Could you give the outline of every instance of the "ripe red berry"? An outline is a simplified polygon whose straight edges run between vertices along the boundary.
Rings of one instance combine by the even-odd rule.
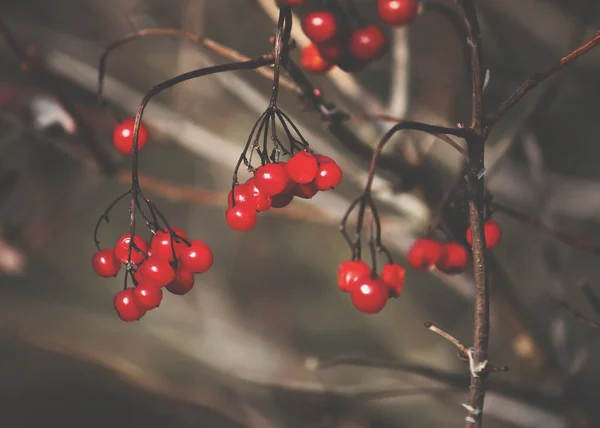
[[[287,206],[293,201],[294,197],[294,193],[292,192],[283,192],[279,194],[272,197],[272,208],[276,209],[283,208]]]
[[[386,263],[382,271],[382,279],[385,284],[392,290],[395,296],[399,296],[402,292],[404,286],[405,276],[406,271],[405,268],[395,263]]]
[[[297,183],[294,189],[293,194],[295,196],[304,199],[310,199],[315,196],[318,192],[318,187],[317,189],[316,185],[314,181],[306,184]]]
[[[355,30],[351,37],[350,46],[350,51],[354,57],[362,61],[371,61],[377,58],[384,53],[387,43],[386,39],[382,31],[376,25],[368,25],[368,26]]]
[[[191,240],[189,246],[182,247],[180,257],[181,266],[186,270],[192,273],[203,273],[210,269],[213,263],[213,253],[209,246],[200,240]]]
[[[484,225],[484,232],[486,244],[486,248],[490,249],[498,245],[501,239],[502,233],[500,225],[493,219],[489,219]],[[468,228],[466,234],[466,239],[469,244],[472,245],[472,233],[470,228]]]
[[[133,298],[135,305],[139,308],[146,310],[150,310],[158,307],[161,302],[163,297],[163,293],[162,289],[149,282],[143,282],[137,286],[134,290],[133,294]]]
[[[194,275],[191,272],[184,269],[180,265],[176,272],[176,277],[174,281],[165,288],[173,294],[178,295],[185,295],[193,288],[195,281]]]
[[[372,269],[363,260],[346,260],[339,265],[337,277],[338,287],[342,292],[348,292],[351,290],[352,286],[357,279],[361,277],[370,275]]]
[[[254,202],[254,197],[250,188],[247,184],[243,183],[245,184],[240,184],[236,185],[233,189],[233,197],[235,200],[235,204],[249,203]],[[230,208],[233,204],[232,193],[230,190],[228,197],[228,205]]]
[[[174,261],[175,259],[173,252],[173,246],[175,249],[175,255],[177,254],[178,246],[182,241],[172,237],[168,229],[165,229],[157,231],[150,242],[150,247],[148,251],[148,255],[149,259],[153,254],[170,262]],[[176,235],[186,240],[188,239],[187,235],[179,228],[172,226],[171,228]]]
[[[116,125],[113,132],[113,145],[118,151],[124,154],[131,154],[133,146],[133,134],[135,119],[129,118]],[[143,149],[148,140],[148,132],[146,127],[142,124],[140,124],[138,135],[138,151]]]
[[[315,44],[311,44],[302,49],[300,62],[302,67],[307,71],[317,74],[321,74],[325,73],[331,69],[333,65],[323,58],[319,50]]]
[[[344,48],[339,40],[335,39],[324,43],[318,44],[317,48],[320,55],[326,62],[333,65],[341,58],[344,53]],[[317,96],[322,96],[322,94],[318,95],[314,94]]]
[[[319,165],[317,175],[315,179],[315,184],[318,190],[323,191],[331,190],[332,189],[339,185],[343,177],[341,169],[335,162],[331,161],[332,162],[321,162]]]
[[[118,273],[121,267],[121,262],[116,258],[115,253],[113,249],[102,249],[95,253],[92,259],[92,266],[97,275],[104,278],[115,277]]]
[[[418,0],[378,0],[378,13],[382,20],[388,24],[394,26],[403,26],[415,19],[419,12],[420,4]]]
[[[315,43],[323,43],[332,39],[336,36],[338,29],[337,21],[334,14],[328,11],[319,10],[308,13],[302,20],[302,28],[309,39]]]
[[[171,282],[175,278],[175,273],[168,260],[157,256],[151,256],[140,266],[141,274],[141,278],[145,281],[149,282],[156,286],[161,287],[165,286]]]
[[[276,195],[283,191],[288,184],[289,178],[285,166],[280,163],[269,163],[259,167],[254,174],[254,178],[255,186],[264,194],[270,196]]]
[[[407,260],[415,269],[424,270],[430,269],[434,267],[442,257],[444,252],[444,248],[442,244],[432,239],[418,239],[409,250],[407,254]]]
[[[133,240],[134,246],[131,251],[131,263],[138,265],[142,263],[145,259],[145,255],[148,249],[145,241],[138,235],[134,235]],[[129,233],[122,236],[118,239],[114,249],[115,256],[123,263],[126,264],[128,260],[129,248],[131,239],[131,235]],[[137,247],[140,251],[136,250]]]
[[[121,320],[126,322],[130,322],[138,320],[146,314],[146,310],[137,306],[134,300],[134,288],[129,288],[119,292],[115,297],[113,302],[116,311]]]
[[[350,291],[351,300],[354,306],[360,311],[367,314],[374,314],[379,312],[384,308],[389,296],[387,287],[380,278],[373,279],[369,276],[362,276],[353,285]]]
[[[454,273],[459,273],[464,271],[468,265],[469,255],[468,251],[460,244],[454,242],[444,243],[444,253],[440,260],[437,262],[436,266],[440,271],[451,274]]]
[[[335,163],[335,161],[330,157],[324,155],[318,154],[316,154],[314,155],[319,165],[323,164],[324,163],[332,162]]]
[[[290,178],[297,183],[306,184],[312,182],[316,175],[319,167],[316,158],[310,152],[302,151],[293,155],[286,164],[287,171]]]
[[[226,221],[230,228],[239,231],[249,231],[257,224],[257,213],[253,206],[247,204],[237,204],[233,207],[229,207],[226,211],[225,215]]]
[[[255,184],[254,178],[250,178],[245,183],[248,187],[252,196],[251,205],[258,211],[266,211],[271,208],[271,196],[266,195],[257,188]]]

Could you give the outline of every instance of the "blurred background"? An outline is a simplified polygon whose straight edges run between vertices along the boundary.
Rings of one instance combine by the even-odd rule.
[[[172,27],[197,32],[251,57],[269,52],[277,11],[271,0],[1,0],[0,14],[20,45],[34,47],[47,70],[41,78],[24,73],[5,39],[0,42],[0,422],[6,427],[25,428],[46,424],[67,427],[414,427],[463,427],[469,369],[449,343],[423,328],[429,320],[469,345],[472,341],[473,287],[471,275],[450,276],[408,270],[404,294],[375,316],[360,315],[336,286],[337,265],[350,254],[338,230],[339,220],[364,183],[368,160],[351,152],[327,131],[317,112],[305,111],[295,95],[282,88],[281,107],[291,116],[317,151],[334,157],[346,172],[340,188],[276,213],[265,213],[250,233],[233,232],[225,225],[224,210],[234,165],[252,125],[268,104],[270,81],[256,72],[229,73],[187,82],[154,98],[144,117],[152,139],[140,157],[141,185],[173,223],[212,246],[216,264],[184,298],[166,294],[163,305],[134,324],[120,322],[111,303],[123,282],[98,278],[91,269],[94,224],[111,201],[128,188],[128,159],[115,153],[110,142],[116,119],[96,102],[97,64],[105,45],[122,36],[143,28]],[[498,212],[505,238],[492,255],[492,302],[491,363],[511,368],[510,372],[491,375],[486,402],[485,427],[600,427],[597,386],[600,379],[598,333],[547,299],[550,293],[561,297],[592,318],[593,312],[579,286],[583,280],[600,292],[600,266],[596,255],[570,247]],[[595,51],[534,91],[497,126],[489,141],[486,180],[495,199],[572,236],[600,241],[600,179],[597,117],[600,113],[600,51]],[[392,48],[390,54],[353,76],[335,69],[323,77],[310,77],[329,99],[353,114],[382,113],[449,126],[469,119],[469,75],[462,39],[438,5],[454,8],[452,1],[427,2],[423,13],[408,29],[387,31]],[[532,72],[543,69],[593,35],[600,23],[600,6],[596,0],[477,0],[485,48],[484,64],[490,71],[486,95],[491,106],[503,100]],[[424,232],[439,202],[459,176],[460,159],[455,152],[430,137],[408,133],[397,138],[389,154],[399,162],[396,170],[380,172],[374,187],[384,219],[384,241],[401,262],[409,245]],[[169,36],[145,38],[115,51],[109,59],[106,95],[112,110],[123,117],[133,115],[144,93],[156,83],[191,69],[229,61],[201,46]],[[103,246],[110,246],[128,228],[127,202],[118,206],[99,234]],[[359,122],[349,125],[366,145],[374,145],[390,125]],[[376,22],[375,0],[356,0],[362,15]],[[361,364],[339,364],[319,369],[319,363],[334,358],[352,358]],[[99,166],[114,165],[117,173],[105,174]],[[293,35],[304,44],[297,24]]]

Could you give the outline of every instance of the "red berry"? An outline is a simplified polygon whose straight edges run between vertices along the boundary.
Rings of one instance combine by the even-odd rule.
[[[255,208],[249,204],[237,204],[233,207],[229,207],[226,211],[225,216],[227,223],[231,229],[239,231],[249,231],[257,224],[257,214]]]
[[[113,145],[118,151],[124,154],[131,154],[133,146],[133,133],[135,120],[130,118],[116,125],[113,132]],[[138,135],[138,151],[143,149],[148,140],[148,132],[146,127],[142,124],[140,124]]]
[[[192,273],[203,273],[210,269],[213,263],[213,253],[209,246],[200,240],[191,240],[189,246],[182,247],[180,257],[181,266],[186,270]]]
[[[338,27],[335,16],[333,13],[326,11],[320,10],[308,13],[302,20],[302,27],[305,33],[310,40],[315,43],[323,43],[332,39],[337,35]]]
[[[255,184],[254,178],[250,178],[245,183],[248,187],[252,196],[252,200],[251,203],[257,211],[265,211],[271,208],[271,196],[266,195],[257,188]]]
[[[283,192],[279,194],[272,197],[272,208],[279,209],[279,208],[283,208],[287,206],[292,202],[294,198],[294,194],[290,192]]]
[[[360,311],[367,314],[374,314],[380,312],[384,307],[389,297],[387,287],[380,278],[373,279],[369,276],[362,276],[353,285],[350,291],[351,300],[354,306]]]
[[[162,289],[149,282],[145,282],[138,285],[134,290],[133,294],[133,298],[135,305],[139,308],[146,310],[150,310],[158,307],[161,302],[163,297],[163,293]]]
[[[195,281],[194,275],[190,272],[186,270],[179,267],[176,272],[176,277],[174,281],[166,287],[169,292],[176,295],[185,295],[193,288]]]
[[[434,267],[442,257],[444,253],[444,248],[442,244],[432,239],[418,239],[409,250],[407,254],[407,260],[415,269],[424,270],[430,269]]]
[[[491,219],[485,222],[484,228],[484,232],[486,244],[486,248],[490,249],[498,245],[501,239],[502,233],[500,226],[495,220]],[[470,228],[468,228],[466,234],[466,239],[469,244],[472,245],[472,233]]]
[[[321,74],[325,73],[330,70],[333,66],[333,64],[329,63],[322,57],[320,52],[315,44],[311,44],[302,49],[301,54],[301,66],[307,71],[317,74]]]
[[[315,179],[315,184],[318,190],[324,191],[332,189],[339,185],[343,177],[341,169],[335,162],[331,161],[332,162],[322,162],[319,164],[318,171],[317,175]]]
[[[104,278],[115,277],[118,273],[121,267],[121,262],[116,258],[115,253],[113,249],[102,249],[95,253],[92,259],[92,266],[97,275]]]
[[[384,267],[382,271],[382,279],[385,284],[392,290],[395,296],[399,296],[402,292],[404,286],[405,276],[406,271],[405,268],[395,263],[387,263]]]
[[[348,292],[351,290],[352,286],[357,279],[364,276],[368,276],[371,272],[371,268],[362,260],[348,260],[341,263],[338,269],[338,273],[337,280],[339,289],[344,292]]]
[[[284,190],[288,184],[289,178],[285,166],[280,163],[268,163],[258,168],[254,174],[254,178],[255,186],[264,194],[270,196],[276,195]]]
[[[126,322],[130,322],[138,320],[146,314],[146,310],[137,306],[134,300],[134,289],[129,288],[119,292],[115,297],[113,302],[116,311],[121,320]]]
[[[327,163],[331,162],[335,163],[335,161],[330,157],[324,155],[318,154],[316,154],[314,155],[319,165],[324,164],[322,163]]]
[[[383,54],[387,44],[386,38],[380,29],[374,25],[370,25],[365,27],[355,30],[351,37],[350,48],[352,55],[356,58],[362,61],[371,61]]]
[[[175,260],[173,252],[173,246],[175,249],[175,254],[177,254],[178,246],[182,241],[172,237],[168,229],[161,230],[158,230],[150,242],[150,248],[148,251],[148,255],[149,259],[153,255],[163,258],[171,262]],[[186,240],[188,239],[187,235],[180,229],[176,227],[170,227],[176,235]]]
[[[315,196],[318,192],[318,187],[317,189],[316,185],[314,181],[306,184],[297,183],[294,189],[293,194],[295,196],[304,199],[310,199]]]
[[[147,251],[147,243],[139,236],[134,234],[133,240],[134,246],[131,251],[131,263],[138,265],[142,263],[145,259],[145,255]],[[123,263],[126,264],[128,260],[129,248],[131,239],[131,235],[129,233],[122,236],[118,239],[114,249],[115,256]],[[137,247],[140,251],[136,250]]]
[[[233,197],[235,200],[235,204],[249,203],[254,202],[254,197],[250,188],[247,184],[237,184],[233,189]],[[230,190],[228,197],[228,205],[230,208],[233,204],[232,193]]]
[[[444,244],[444,253],[442,257],[436,265],[439,270],[446,273],[459,273],[465,270],[468,264],[469,254],[467,250],[461,245],[457,243],[451,242]]]
[[[319,167],[316,158],[310,152],[302,151],[293,155],[286,164],[287,171],[290,178],[297,183],[306,184],[312,182],[316,175]]]
[[[317,45],[318,51],[321,57],[328,63],[333,65],[341,58],[344,53],[344,49],[341,43],[337,39],[322,43]],[[322,94],[319,95],[315,94],[317,96],[322,96]]]
[[[175,277],[175,273],[168,260],[157,256],[152,256],[145,261],[140,268],[141,272],[141,278],[146,281],[151,283],[159,287],[167,286]]]
[[[418,0],[378,0],[378,13],[382,20],[388,24],[394,26],[403,26],[411,22],[418,15],[420,8],[420,4]]]

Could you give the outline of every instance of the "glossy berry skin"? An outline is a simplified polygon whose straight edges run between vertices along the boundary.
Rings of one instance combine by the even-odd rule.
[[[254,178],[250,178],[245,183],[248,187],[252,196],[251,205],[258,211],[266,211],[271,208],[271,196],[266,195],[257,188],[255,184]]]
[[[326,42],[334,38],[338,31],[338,25],[334,14],[328,11],[319,10],[308,13],[302,20],[302,28],[307,36],[312,42],[317,44]]]
[[[314,155],[319,165],[319,166],[324,163],[328,163],[330,162],[335,163],[335,161],[330,157],[323,155],[320,154],[316,154]]]
[[[294,197],[294,193],[292,192],[283,192],[279,194],[272,197],[272,208],[277,209],[283,208],[287,206],[293,201]]]
[[[154,255],[167,260],[167,261],[171,262],[175,260],[173,252],[173,247],[175,248],[175,255],[177,254],[178,246],[182,241],[172,237],[167,228],[163,230],[158,230],[150,243],[150,247],[148,251],[148,257],[150,258]],[[188,239],[187,235],[179,228],[172,226],[171,228],[176,235],[186,240]],[[173,245],[172,245],[171,241],[173,241]]]
[[[365,27],[355,30],[352,35],[350,42],[350,50],[353,56],[357,59],[366,62],[373,61],[385,52],[387,41],[382,31],[376,25],[370,25]]]
[[[269,163],[259,167],[254,174],[254,182],[259,191],[268,196],[276,195],[283,191],[288,186],[289,177],[285,166],[280,163]]]
[[[319,164],[318,171],[316,177],[314,181],[317,189],[321,191],[325,191],[330,190],[338,186],[342,180],[343,176],[341,169],[335,162],[331,161],[332,162],[322,162]]]
[[[195,282],[195,277],[192,273],[180,267],[176,270],[176,277],[174,281],[166,287],[169,292],[176,295],[184,295],[188,293],[193,287]]]
[[[409,250],[407,254],[407,260],[412,267],[416,269],[423,270],[431,269],[437,264],[444,254],[444,248],[442,244],[432,239],[418,239]]]
[[[309,72],[316,74],[323,74],[330,70],[334,66],[323,58],[318,48],[315,44],[311,44],[302,49],[301,53],[301,57],[300,61],[302,68]]]
[[[290,179],[297,183],[304,184],[310,183],[316,177],[319,166],[315,157],[307,151],[301,151],[293,155],[286,164],[286,168]]]
[[[203,273],[210,269],[213,263],[213,253],[209,246],[200,240],[191,240],[189,246],[182,247],[180,257],[181,267],[186,270],[192,273]]]
[[[461,245],[454,242],[444,243],[444,254],[435,266],[441,271],[449,274],[453,274],[463,272],[467,267],[469,259],[469,252]]]
[[[252,191],[248,185],[244,183],[245,184],[240,184],[236,185],[233,189],[233,197],[235,200],[235,204],[250,203],[254,204],[254,196],[252,193]],[[231,207],[234,201],[232,198],[232,192],[230,191],[228,195],[228,206]]]
[[[306,184],[297,183],[294,189],[293,194],[295,196],[304,199],[310,199],[315,196],[318,192],[318,187],[317,189],[316,185],[314,181]]]
[[[113,303],[116,311],[120,319],[126,322],[130,322],[138,320],[146,314],[146,310],[137,306],[134,300],[134,288],[128,288],[118,293],[115,297]]]
[[[357,279],[352,286],[350,293],[351,300],[354,306],[361,312],[368,314],[374,314],[380,312],[384,307],[388,299],[388,289],[381,279],[377,278],[374,279],[369,276],[364,276]]]
[[[502,233],[500,225],[493,219],[490,219],[485,222],[484,227],[484,232],[486,244],[486,248],[489,249],[493,248],[498,245],[501,239]],[[468,228],[466,234],[466,239],[470,246],[472,244],[472,233],[470,228]]]
[[[237,204],[233,207],[229,207],[226,211],[225,216],[227,223],[231,229],[239,231],[249,231],[257,224],[257,212],[251,205],[246,203],[247,204]]]
[[[406,25],[415,19],[419,12],[420,8],[420,4],[418,0],[378,0],[377,10],[380,17],[383,21],[389,25],[397,27]]]
[[[134,290],[133,295],[133,299],[136,306],[144,310],[150,310],[158,307],[162,300],[163,296],[163,292],[161,288],[156,286],[151,283],[147,282],[143,282],[138,285]]]
[[[175,273],[168,260],[155,255],[152,255],[140,266],[141,276],[144,282],[149,282],[156,286],[161,287],[165,286],[171,282],[175,278]]]
[[[346,260],[339,265],[337,277],[338,288],[345,293],[350,291],[354,283],[358,278],[370,275],[372,270],[368,264],[361,260]]]
[[[97,275],[101,277],[106,278],[115,277],[118,273],[121,267],[121,262],[116,258],[115,253],[113,249],[102,249],[95,253],[92,259],[92,266]]]
[[[135,120],[130,118],[116,125],[113,131],[113,144],[116,149],[123,154],[131,154],[133,146],[133,133]],[[142,124],[140,124],[138,135],[138,151],[142,150],[148,141],[148,129]]]
[[[395,263],[386,263],[383,268],[381,277],[386,286],[391,290],[393,295],[397,297],[402,293],[404,285],[406,272],[405,268]]]
[[[125,264],[127,263],[131,235],[129,233],[122,236],[118,239],[116,244],[114,248],[114,253],[118,260]],[[146,243],[139,235],[134,235],[133,242],[141,251],[137,251],[134,246],[131,251],[131,262],[137,265],[141,264],[145,259],[145,254],[148,248]]]

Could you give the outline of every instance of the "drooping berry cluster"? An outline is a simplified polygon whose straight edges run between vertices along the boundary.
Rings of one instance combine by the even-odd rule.
[[[301,64],[305,70],[319,74],[327,72],[335,65],[348,72],[354,72],[359,71],[372,62],[384,55],[388,47],[388,42],[382,30],[378,25],[366,22],[358,13],[352,0],[348,0],[345,8],[336,2],[328,2],[326,6],[309,11],[302,19],[302,27],[306,35],[312,43],[303,49],[301,55]],[[416,0],[377,0],[377,7],[378,14],[383,22],[394,27],[400,27],[408,24],[417,16],[420,10],[420,2]],[[291,6],[303,4],[303,1],[281,0],[283,4]]]
[[[228,206],[225,216],[227,223],[233,230],[248,231],[256,225],[259,212],[285,207],[291,203],[294,198],[310,199],[320,191],[327,191],[336,187],[342,181],[342,171],[333,159],[312,152],[308,143],[287,115],[276,107],[269,107],[256,123],[234,172],[232,189],[228,197]],[[239,183],[238,178],[239,169],[242,162],[253,176],[243,183]],[[289,144],[285,145],[277,137],[277,119],[287,137]],[[261,160],[257,169],[252,166],[252,157],[255,152]],[[269,144],[269,138],[272,142],[272,148]],[[287,161],[280,159],[287,156]]]
[[[128,155],[132,154],[133,146],[133,133],[135,120],[132,118],[128,118],[115,125],[113,132],[113,144],[116,150],[123,154]],[[140,124],[138,136],[138,151],[143,149],[146,145],[149,138],[149,134],[147,128],[142,124]]]

